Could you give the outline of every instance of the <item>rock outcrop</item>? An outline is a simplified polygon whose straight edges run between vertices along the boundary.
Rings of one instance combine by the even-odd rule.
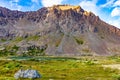
[[[106,23],[99,18],[99,17],[95,15],[91,12],[88,12],[84,10],[79,6],[61,5],[56,5],[52,7],[46,7],[42,8],[37,11],[27,12],[16,11],[12,11],[8,9],[0,7],[0,36],[1,42],[0,40],[0,45],[4,47],[10,46],[14,46],[15,45],[21,48],[26,47],[24,48],[28,48],[33,45],[39,47],[43,46],[47,45],[46,46],[43,52],[47,55],[65,56],[69,56],[88,55],[110,55],[119,54],[120,52],[119,47],[120,49],[120,29],[117,28],[111,25]],[[28,46],[21,46],[23,45],[28,45]]]
[[[21,68],[19,71],[15,73],[14,77],[15,79],[24,78],[30,78],[31,79],[40,78],[42,76],[37,72],[39,71],[29,69],[25,70],[21,70]]]

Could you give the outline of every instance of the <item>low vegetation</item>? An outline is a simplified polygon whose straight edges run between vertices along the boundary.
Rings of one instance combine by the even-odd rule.
[[[80,45],[84,44],[84,41],[81,37],[80,39],[76,38],[75,37],[76,42]]]
[[[112,75],[115,80],[120,80],[120,74],[114,74]]]
[[[40,79],[34,79],[37,80],[70,80],[120,80],[119,71],[120,70],[108,68],[105,68],[101,65],[109,63],[110,64],[109,62],[109,58],[101,58],[103,59],[97,58],[84,57],[79,58],[75,58],[59,57],[46,57],[42,56],[44,57],[10,57],[6,59],[11,59],[10,61],[6,60],[0,60],[0,80],[15,80],[13,76],[14,76],[15,72],[22,68],[23,69],[27,69],[31,68],[39,71],[39,72],[42,76],[42,78]],[[111,59],[110,62],[114,61],[114,59]],[[115,61],[114,63],[120,63]],[[21,79],[24,80],[29,80],[27,79]],[[22,59],[26,59],[27,60],[22,60]]]

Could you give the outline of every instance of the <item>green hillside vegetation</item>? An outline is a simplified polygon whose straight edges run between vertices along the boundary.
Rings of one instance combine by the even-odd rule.
[[[117,60],[117,58],[110,58],[112,57],[106,58],[99,57],[95,58],[89,57],[78,58],[56,57],[11,57],[6,59],[13,59],[9,61],[7,60],[0,60],[0,80],[15,80],[13,76],[14,76],[15,72],[19,70],[20,69],[33,69],[38,70],[38,71],[42,76],[42,78],[40,79],[34,79],[37,80],[51,80],[49,79],[58,80],[107,80],[119,80],[119,70],[115,69],[108,68],[104,68],[102,65],[107,64],[116,64],[120,63],[120,60]],[[19,79],[22,80],[30,80],[28,79]],[[22,60],[22,59],[26,59],[27,60]]]

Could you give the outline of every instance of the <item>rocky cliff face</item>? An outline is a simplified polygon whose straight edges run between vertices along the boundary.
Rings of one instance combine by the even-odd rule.
[[[0,45],[5,48],[4,49],[15,45],[19,47],[19,49],[15,52],[18,53],[25,53],[29,52],[29,50],[33,49],[38,50],[38,53],[44,53],[47,55],[69,56],[88,55],[110,55],[119,54],[120,52],[120,29],[108,24],[103,21],[97,16],[95,16],[92,12],[88,12],[84,10],[79,6],[61,5],[56,5],[52,7],[42,8],[38,11],[28,12],[12,11],[8,9],[0,7]]]

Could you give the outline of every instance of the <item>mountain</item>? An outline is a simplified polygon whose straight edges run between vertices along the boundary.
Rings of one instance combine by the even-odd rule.
[[[98,56],[115,55],[119,55],[120,53],[120,29],[116,28],[116,27],[106,23],[107,22],[102,21],[99,17],[95,15],[91,12],[88,12],[84,10],[79,6],[63,5],[55,5],[52,7],[44,7],[36,11],[23,12],[19,11],[13,11],[6,8],[0,7],[0,49],[1,51],[6,50],[9,52],[14,52],[18,54],[22,54],[35,55],[43,55],[66,56],[74,56],[89,55]]]

